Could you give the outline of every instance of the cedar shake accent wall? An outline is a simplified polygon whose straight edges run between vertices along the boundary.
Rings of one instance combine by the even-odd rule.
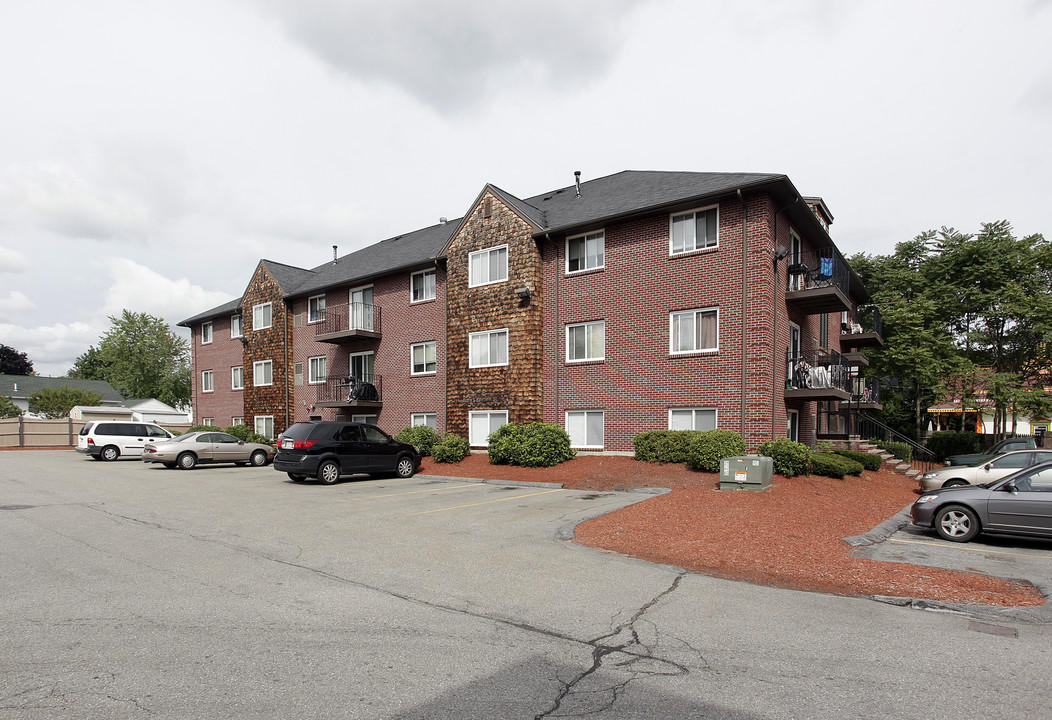
[[[448,246],[447,275],[447,401],[446,430],[465,438],[469,437],[469,412],[475,410],[507,410],[512,424],[541,421],[544,391],[542,373],[542,331],[544,298],[540,252],[531,234],[535,228],[486,189]],[[509,330],[508,366],[470,368],[469,333],[504,328]],[[469,289],[469,256],[471,252],[508,245],[508,280]],[[530,288],[532,297],[526,301],[519,298],[515,290],[524,286]]]
[[[291,340],[291,320],[288,316],[280,287],[266,269],[264,265],[260,263],[243,297],[243,329],[245,338],[244,361],[244,408],[246,425],[254,427],[255,415],[272,415],[274,420],[274,433],[275,437],[287,428],[286,386],[287,379],[286,362],[286,350]],[[272,360],[272,384],[268,386],[255,386],[254,362]],[[272,316],[271,327],[264,329],[253,328],[255,305],[271,302]]]

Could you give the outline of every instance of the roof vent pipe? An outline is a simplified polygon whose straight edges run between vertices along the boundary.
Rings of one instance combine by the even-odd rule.
[[[445,218],[444,216],[439,218],[439,221],[440,225],[446,225],[448,221],[446,217]]]
[[[333,251],[333,258],[332,262],[334,265],[337,264],[337,254],[338,246],[334,244],[332,247]]]
[[[581,171],[574,171],[576,191],[576,197],[579,198],[581,197],[580,181]]]

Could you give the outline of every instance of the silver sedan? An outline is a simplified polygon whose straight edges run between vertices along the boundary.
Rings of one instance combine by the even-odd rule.
[[[242,465],[264,466],[272,460],[276,452],[273,446],[259,443],[247,442],[227,433],[220,432],[199,431],[178,436],[169,441],[157,443],[147,448],[142,457],[144,463],[160,463],[169,468],[193,469],[198,463],[231,463]]]
[[[1020,469],[1028,467],[1037,463],[1052,460],[1052,450],[1019,450],[1002,454],[986,462],[975,465],[961,465],[944,467],[925,473],[918,478],[923,492],[958,486],[986,484],[1000,479]]]

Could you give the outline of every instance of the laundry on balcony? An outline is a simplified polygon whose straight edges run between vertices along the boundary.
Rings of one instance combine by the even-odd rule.
[[[366,382],[354,376],[347,376],[339,385],[345,394],[347,402],[353,402],[357,401],[366,402],[375,402],[380,398],[376,388],[372,383]]]

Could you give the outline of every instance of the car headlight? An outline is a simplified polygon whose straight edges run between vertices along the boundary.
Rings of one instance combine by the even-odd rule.
[[[937,494],[929,494],[921,497],[917,500],[915,504],[922,504],[929,503],[937,499],[940,496]]]
[[[921,480],[931,479],[937,477],[938,473],[934,471],[929,471],[929,472],[922,474],[920,477]]]

